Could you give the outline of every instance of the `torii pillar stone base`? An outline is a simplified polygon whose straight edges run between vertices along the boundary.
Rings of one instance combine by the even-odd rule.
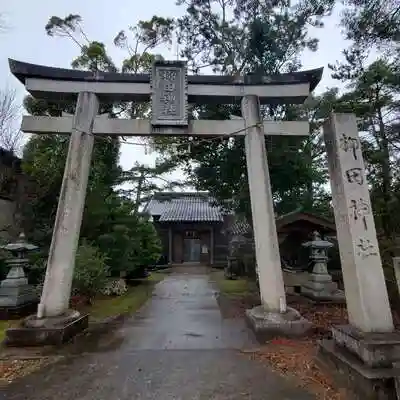
[[[324,132],[331,181],[332,197],[346,298],[349,324],[332,328],[332,339],[325,339],[320,342],[319,359],[326,365],[328,373],[333,373],[337,380],[337,386],[347,388],[353,398],[363,400],[399,399],[400,379],[400,333],[394,329],[392,317],[379,249],[362,154],[355,114],[333,114],[324,127]]]
[[[83,92],[79,94],[69,146],[54,227],[52,240],[49,252],[45,280],[37,315],[33,315],[24,320],[20,327],[7,330],[6,335],[6,344],[11,345],[43,345],[47,344],[56,345],[66,341],[88,326],[88,315],[82,315],[77,311],[69,309],[69,305],[73,275],[82,219],[94,141],[92,130],[99,104],[95,93]]]
[[[300,315],[296,310],[287,307],[275,220],[264,134],[258,98],[253,95],[245,95],[242,100],[242,113],[246,126],[245,148],[251,203],[256,257],[260,289],[261,305],[246,312],[247,321],[260,341],[265,341],[274,336],[301,336],[310,329],[311,323]]]

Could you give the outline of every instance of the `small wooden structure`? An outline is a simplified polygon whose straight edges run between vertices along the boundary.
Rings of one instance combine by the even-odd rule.
[[[225,213],[214,203],[212,198],[205,192],[161,192],[155,194],[143,211],[150,215],[156,229],[161,239],[163,248],[163,256],[160,262],[164,264],[199,263],[210,265],[226,264],[227,248],[227,237],[223,234],[226,223]]]
[[[308,212],[297,210],[277,217],[276,218],[276,225],[283,269],[305,270],[309,262],[307,253],[302,246],[305,241],[309,240],[312,234],[316,230],[326,237],[335,238],[336,234],[336,228],[334,222],[322,216]],[[240,256],[247,257],[255,251],[251,245],[253,241],[253,236],[251,227],[247,222],[240,220],[235,220],[227,230],[229,235],[229,242],[242,242],[237,252]]]
[[[308,212],[304,212],[300,210],[298,210],[279,216],[276,220],[279,244],[282,257],[284,261],[285,267],[298,270],[306,269],[309,262],[308,252],[302,247],[302,243],[308,241],[314,231],[318,231],[324,237],[336,237],[336,231],[335,223],[322,216]]]

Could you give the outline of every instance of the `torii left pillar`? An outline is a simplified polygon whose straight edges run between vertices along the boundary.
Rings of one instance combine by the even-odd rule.
[[[76,256],[84,207],[94,141],[92,132],[94,121],[98,111],[99,104],[96,94],[87,92],[81,92],[78,97],[64,173],[48,259],[44,285],[37,315],[29,317],[24,322],[26,329],[25,333],[20,329],[11,329],[7,331],[7,342],[14,345],[31,344],[57,344],[68,339],[79,331],[87,327],[88,317],[73,310],[69,310],[69,303]],[[46,328],[46,333],[35,331],[37,327]]]
[[[245,145],[247,168],[250,193],[255,249],[260,291],[261,305],[246,312],[247,318],[259,339],[264,340],[277,335],[294,336],[301,336],[311,327],[311,323],[303,317],[295,310],[286,306],[286,300],[274,212],[273,203],[263,125],[260,113],[259,99],[253,95],[245,95],[242,100],[242,115],[245,121],[246,130]]]

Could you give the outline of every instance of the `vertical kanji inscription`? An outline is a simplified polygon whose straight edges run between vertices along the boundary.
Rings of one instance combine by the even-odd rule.
[[[187,117],[187,87],[186,64],[183,62],[174,62],[158,61],[153,65],[152,78],[152,126],[187,126],[188,122]]]

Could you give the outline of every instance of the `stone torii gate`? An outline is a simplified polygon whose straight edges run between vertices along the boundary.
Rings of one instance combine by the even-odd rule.
[[[24,132],[71,134],[70,143],[48,260],[45,281],[37,316],[31,316],[32,326],[39,323],[44,326],[64,318],[69,321],[84,318],[68,310],[75,256],[78,243],[93,144],[95,135],[110,135],[133,136],[159,135],[216,136],[242,130],[246,132],[245,143],[259,276],[262,305],[248,314],[257,329],[263,327],[276,329],[278,318],[284,331],[291,330],[294,325],[299,334],[309,327],[296,311],[287,308],[280,259],[265,145],[264,134],[308,135],[309,128],[307,121],[261,121],[259,104],[298,104],[304,102],[321,78],[322,69],[258,78],[247,76],[237,78],[222,76],[188,76],[185,62],[156,61],[151,74],[137,75],[99,72],[94,75],[90,72],[47,67],[10,60],[11,71],[33,96],[53,100],[78,98],[75,117],[23,117],[22,128]],[[99,101],[147,101],[152,99],[152,120],[105,119],[97,116]],[[220,121],[188,121],[187,109],[188,103],[222,103],[231,104],[241,101],[243,119]]]
[[[95,135],[139,136],[153,135],[186,136],[215,136],[245,130],[245,146],[258,270],[262,305],[247,312],[247,316],[256,332],[271,334],[302,334],[311,326],[297,311],[287,307],[277,238],[264,135],[308,135],[308,123],[303,121],[261,121],[259,104],[299,104],[304,102],[321,78],[322,69],[265,77],[187,76],[185,62],[155,62],[152,75],[142,74],[95,73],[47,67],[10,60],[10,70],[33,96],[53,100],[78,99],[74,117],[23,117],[22,131],[41,134],[70,134],[71,136],[47,266],[45,282],[37,315],[25,320],[23,328],[7,330],[7,336],[9,343],[24,344],[30,341],[40,342],[53,341],[62,327],[61,341],[87,325],[87,318],[68,309],[75,258],[78,243],[93,145]],[[324,127],[336,224],[350,325],[333,329],[334,345],[323,342],[322,348],[339,369],[346,365],[349,377],[355,369],[343,354],[335,355],[336,346],[349,355],[350,361],[355,355],[362,368],[372,368],[376,377],[378,368],[385,366],[384,380],[395,376],[397,371],[388,373],[387,367],[400,360],[400,337],[395,334],[381,262],[355,116],[350,114],[333,114]],[[152,120],[105,119],[97,116],[99,101],[145,101],[152,100]],[[241,101],[243,119],[223,121],[188,121],[187,103],[210,103],[231,104]],[[363,373],[367,385],[371,380],[371,374]]]

